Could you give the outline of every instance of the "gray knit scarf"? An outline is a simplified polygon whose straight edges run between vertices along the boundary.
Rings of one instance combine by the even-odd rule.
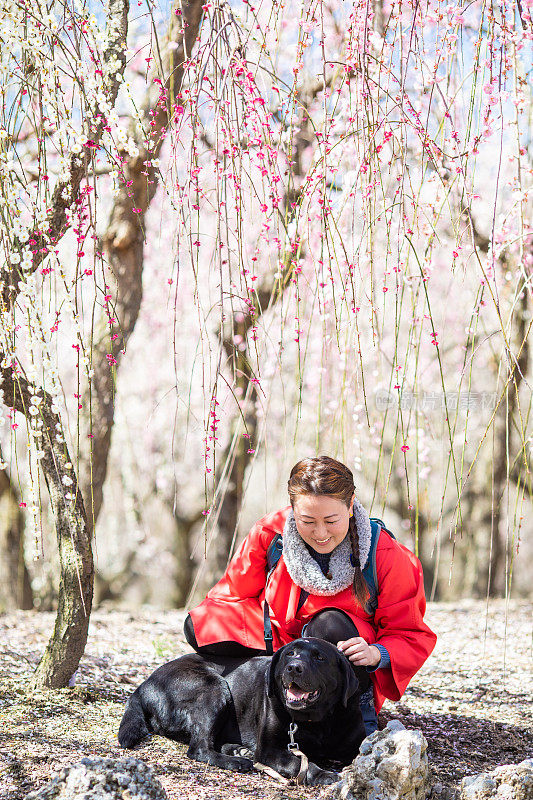
[[[322,572],[318,564],[313,558],[297,530],[293,512],[290,510],[285,523],[283,534],[283,556],[287,569],[291,578],[297,586],[312,594],[320,596],[332,596],[344,590],[353,583],[354,570],[350,558],[352,552],[349,534],[332,552],[329,565],[329,571],[333,578],[328,579]],[[366,564],[369,553],[371,541],[371,526],[369,516],[358,500],[354,500],[354,512],[359,542],[359,558],[361,570]]]

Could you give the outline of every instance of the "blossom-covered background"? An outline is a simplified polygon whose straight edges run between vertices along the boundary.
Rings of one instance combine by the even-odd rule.
[[[532,189],[532,2],[373,2],[250,0],[153,2],[5,1],[0,12],[2,107],[0,122],[2,266],[0,347],[3,384],[0,540],[3,564],[1,604],[54,608],[69,560],[62,549],[93,537],[96,602],[182,606],[199,597],[222,570],[236,542],[259,515],[286,503],[286,482],[291,465],[302,456],[328,452],[353,468],[359,500],[419,554],[424,566],[427,592],[432,598],[529,595],[532,424],[530,344],[533,262]],[[88,560],[72,574],[73,585],[92,570]]]

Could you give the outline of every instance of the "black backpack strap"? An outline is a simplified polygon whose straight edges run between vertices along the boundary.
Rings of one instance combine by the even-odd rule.
[[[282,534],[278,533],[274,537],[268,547],[266,555],[267,573],[265,585],[265,592],[271,575],[278,563],[282,553],[283,545]],[[269,611],[269,606],[265,595],[264,606],[264,638],[266,651],[267,655],[273,655],[273,637],[272,628]]]
[[[269,655],[273,655],[273,638],[271,621],[270,619],[268,603],[265,598],[264,605],[264,638],[266,654]]]
[[[386,531],[389,536],[394,539],[396,539],[396,538],[392,532],[388,529],[383,521],[379,518],[370,518],[371,523],[374,522],[378,523],[381,528]]]
[[[276,566],[282,553],[283,547],[283,538],[281,533],[277,533],[272,540],[267,549],[266,557],[267,571],[267,582],[271,573]]]

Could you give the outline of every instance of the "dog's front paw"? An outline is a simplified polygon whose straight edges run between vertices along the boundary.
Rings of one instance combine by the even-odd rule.
[[[226,743],[222,745],[221,749],[221,753],[226,755],[239,756],[248,759],[253,760],[254,755],[251,749],[243,745]]]
[[[249,772],[253,770],[253,761],[249,758],[223,753],[217,753],[215,759],[212,763],[216,766],[225,769],[242,773]]]
[[[316,768],[316,771],[309,769],[306,778],[306,784],[309,786],[323,786],[330,785],[339,781],[340,777],[338,773],[331,771]]]
[[[253,767],[253,763],[250,759],[242,757],[236,756],[228,756],[229,759],[231,759],[231,763],[228,768],[238,772],[242,772],[243,773],[252,771]]]
[[[223,769],[239,772],[250,772],[253,768],[253,763],[250,759],[217,752],[211,749],[204,749],[201,747],[192,748],[190,745],[187,754],[189,758]]]

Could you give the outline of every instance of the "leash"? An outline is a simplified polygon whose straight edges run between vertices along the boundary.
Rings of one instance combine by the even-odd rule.
[[[254,770],[255,769],[268,775],[272,778],[278,781],[283,784],[288,784],[290,781],[279,773],[274,769],[265,765],[264,765],[259,762],[253,763]]]
[[[300,749],[298,744],[295,740],[295,734],[297,733],[298,727],[296,723],[291,722],[289,726],[289,736],[290,740],[287,748],[292,754],[301,758],[300,769],[296,778],[297,785],[303,785],[309,764],[309,759]],[[253,767],[257,770],[266,774],[284,784],[291,782],[274,769],[259,762],[254,762]]]
[[[232,749],[231,755],[235,756],[239,756],[247,759],[252,760],[254,769],[264,773],[284,784],[288,784],[290,780],[284,777],[274,769],[259,762],[253,762],[253,753],[247,746],[242,746],[240,747],[236,747]]]
[[[290,741],[286,748],[294,755],[299,756],[301,760],[301,764],[299,772],[296,778],[297,785],[302,785],[309,765],[308,757],[300,750],[299,746],[296,742],[294,737],[298,729],[297,723],[291,722],[289,726],[289,733]]]

